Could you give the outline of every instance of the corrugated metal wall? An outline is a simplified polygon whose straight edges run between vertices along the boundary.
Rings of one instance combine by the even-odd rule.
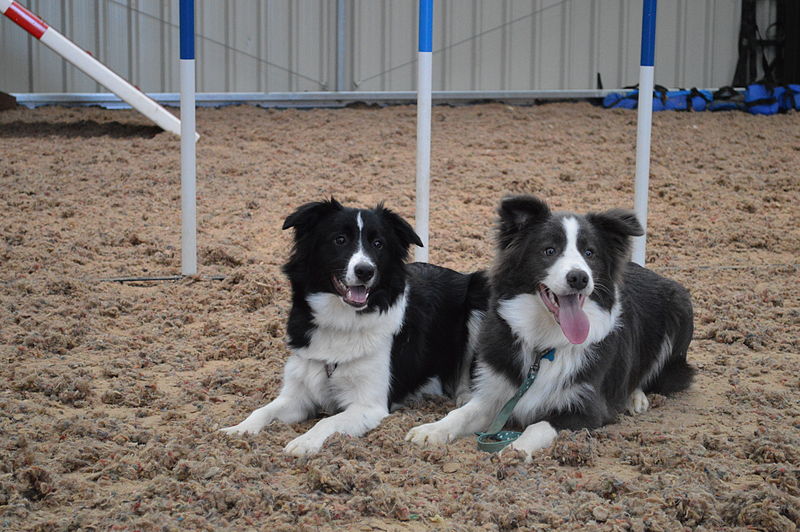
[[[436,0],[434,39],[434,90],[518,90],[595,88],[596,72],[601,74],[605,88],[616,88],[637,82],[642,1],[638,0]],[[197,87],[199,92],[271,92],[336,90],[337,48],[337,0],[197,0]],[[129,81],[147,92],[178,92],[178,0],[22,0],[23,4]],[[735,69],[741,0],[660,0],[658,8],[656,82],[672,87],[713,87],[730,84]],[[416,68],[416,0],[346,0],[345,90],[414,90]],[[0,16],[0,90],[7,92],[107,92],[7,19]]]

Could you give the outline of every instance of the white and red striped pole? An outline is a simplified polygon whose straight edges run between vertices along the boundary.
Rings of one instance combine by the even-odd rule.
[[[12,0],[0,0],[0,12],[24,29],[30,34],[99,83],[107,88],[138,111],[146,116],[163,129],[177,135],[181,134],[180,121],[160,105],[133,86],[65,37],[19,3]]]

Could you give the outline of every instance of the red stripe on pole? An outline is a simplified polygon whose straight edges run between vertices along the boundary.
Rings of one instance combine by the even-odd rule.
[[[42,20],[17,2],[13,2],[4,13],[8,17],[37,39],[40,39],[49,26]]]

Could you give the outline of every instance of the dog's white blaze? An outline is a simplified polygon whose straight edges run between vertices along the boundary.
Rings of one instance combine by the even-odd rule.
[[[570,271],[578,269],[587,273],[589,280],[587,286],[580,292],[588,295],[593,291],[594,285],[591,269],[586,262],[582,251],[578,249],[577,243],[579,228],[578,220],[571,216],[563,219],[562,224],[565,233],[566,243],[561,255],[549,269],[544,280],[545,285],[558,295],[563,294],[574,293],[574,289],[567,284],[567,275]]]
[[[360,212],[356,215],[356,221],[359,231],[357,239],[358,241],[358,246],[355,253],[351,257],[349,260],[345,277],[345,283],[348,285],[355,285],[360,283],[355,273],[356,266],[360,264],[368,264],[374,267],[375,263],[369,255],[364,252],[362,237],[364,224]],[[375,277],[374,277],[365,285],[369,287],[373,284]]]

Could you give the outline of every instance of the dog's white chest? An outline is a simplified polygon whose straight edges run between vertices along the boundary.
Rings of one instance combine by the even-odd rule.
[[[584,349],[572,347],[559,349],[552,360],[543,360],[537,378],[529,390],[524,394],[515,408],[513,414],[514,418],[527,425],[538,419],[541,414],[548,411],[568,410],[581,402],[592,391],[589,384],[572,384],[573,378],[592,355]],[[529,359],[525,355],[520,354],[520,359]]]
[[[311,332],[308,346],[296,350],[296,354],[304,358],[322,362],[329,365],[350,362],[364,357],[383,356],[390,356],[393,339],[402,327],[406,304],[405,293],[385,312],[359,313],[341,301],[340,297],[326,293],[317,293],[309,296],[307,300],[311,308],[316,327]]]

